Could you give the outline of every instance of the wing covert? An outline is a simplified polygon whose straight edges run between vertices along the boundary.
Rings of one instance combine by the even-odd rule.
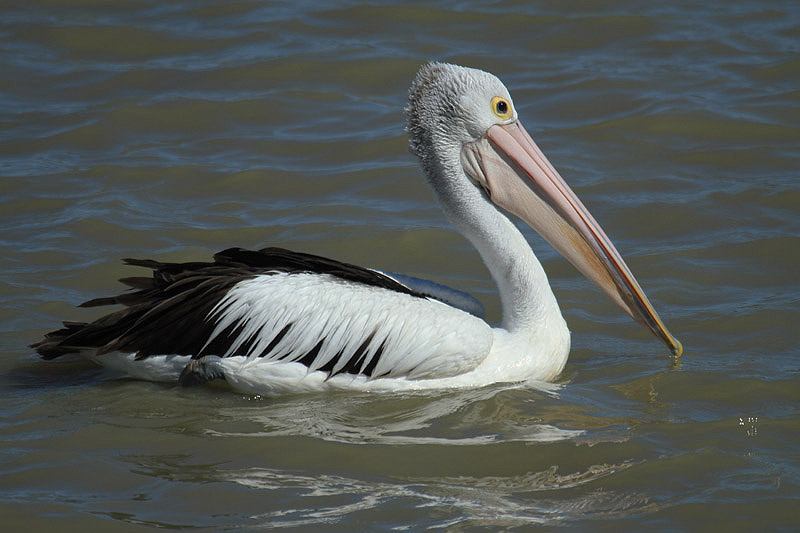
[[[302,273],[290,274],[259,275],[237,283],[208,315],[216,324],[206,344],[220,346],[219,337],[228,336],[228,349],[220,357],[243,354],[249,357],[306,364],[310,371],[322,370],[334,375],[344,372],[379,377],[440,378],[470,371],[486,357],[492,345],[492,331],[486,323],[470,314],[434,300],[351,282],[328,275]],[[209,355],[204,347],[200,355]]]

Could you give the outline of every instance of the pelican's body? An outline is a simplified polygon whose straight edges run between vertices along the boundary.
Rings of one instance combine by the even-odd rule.
[[[513,212],[536,229],[633,317],[643,323],[679,354],[680,346],[663,325],[612,244],[520,125],[507,90],[499,80],[486,72],[433,62],[422,68],[411,88],[408,108],[410,144],[448,217],[478,250],[498,286],[503,312],[502,324],[492,329],[481,317],[482,306],[466,294],[421,280],[379,272],[327,259],[273,248],[256,251],[231,249],[216,255],[214,262],[174,264],[132,260],[128,263],[153,268],[153,277],[122,280],[140,291],[90,302],[84,305],[123,304],[127,307],[89,324],[68,323],[33,346],[47,359],[75,351],[100,364],[142,379],[179,382],[187,386],[221,378],[238,391],[261,394],[337,389],[390,390],[480,386],[496,382],[554,379],[562,370],[569,354],[570,336],[545,273],[526,240],[501,209]]]

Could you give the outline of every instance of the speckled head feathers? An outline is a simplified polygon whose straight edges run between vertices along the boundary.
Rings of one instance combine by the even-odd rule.
[[[427,168],[430,163],[429,159],[449,146],[458,147],[479,137],[493,124],[498,122],[498,118],[491,113],[491,98],[499,96],[511,101],[508,91],[501,81],[493,75],[480,70],[445,63],[433,62],[422,66],[411,85],[406,110],[410,150],[421,159],[423,166]],[[508,121],[517,119],[512,105],[511,117]]]

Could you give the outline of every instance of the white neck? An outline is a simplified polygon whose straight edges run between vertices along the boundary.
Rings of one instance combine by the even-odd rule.
[[[527,344],[535,343],[555,324],[563,328],[563,319],[544,270],[523,235],[509,219],[493,205],[475,185],[465,176],[459,176],[455,179],[430,179],[443,209],[452,222],[476,247],[498,286],[503,314],[501,327]],[[440,169],[440,173],[464,172],[453,164],[449,169]]]

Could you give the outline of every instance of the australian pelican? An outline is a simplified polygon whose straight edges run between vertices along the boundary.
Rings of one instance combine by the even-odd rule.
[[[531,226],[633,318],[652,331],[678,357],[683,347],[667,330],[613,244],[523,128],[507,88],[494,75],[478,70],[442,63],[423,65],[410,89],[407,113],[410,149],[417,157],[448,218],[475,245],[497,284],[502,305],[502,323],[493,329],[480,316],[481,305],[468,295],[436,284],[277,248],[258,250],[229,249],[215,255],[213,262],[172,263],[127,259],[126,263],[154,270],[151,277],[126,278],[120,281],[137,290],[84,303],[86,307],[119,303],[125,306],[90,323],[67,322],[32,346],[47,360],[73,352],[137,378],[191,385],[222,378],[235,390],[259,394],[335,389],[388,390],[479,386],[495,382],[553,379],[564,369],[570,348],[570,335],[542,267],[523,236],[503,212],[511,212]]]

